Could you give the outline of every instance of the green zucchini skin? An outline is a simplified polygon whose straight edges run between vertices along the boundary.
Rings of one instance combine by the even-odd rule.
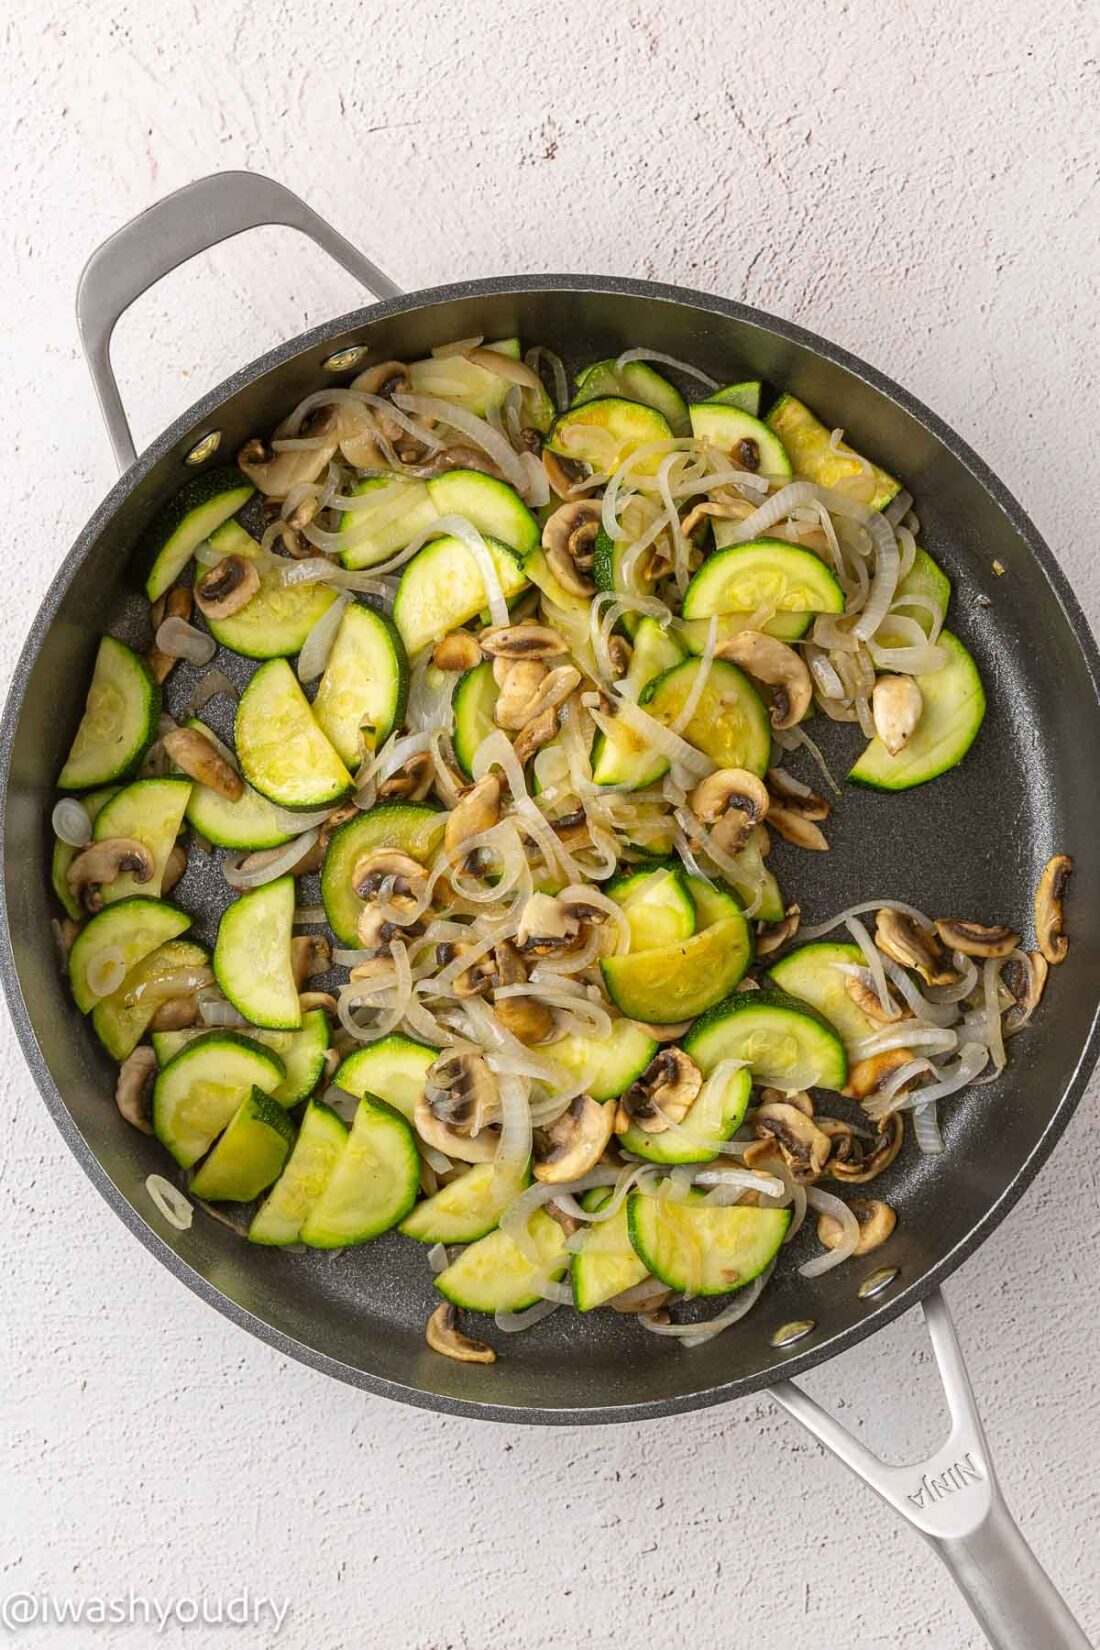
[[[409,662],[401,637],[388,615],[356,602],[345,610],[312,706],[313,716],[350,772],[359,765],[359,728],[370,725],[373,749],[378,749],[404,719],[410,680]]]
[[[594,469],[614,469],[639,446],[672,440],[672,430],[666,419],[654,409],[620,397],[603,396],[571,408],[555,419],[544,446],[553,453],[587,464]],[[642,466],[655,471],[659,460]]]
[[[789,1089],[824,1087],[840,1092],[846,1084],[848,1065],[844,1043],[833,1025],[807,1002],[774,988],[727,996],[702,1015],[683,1041],[683,1048],[707,1074],[725,1058],[748,1058],[754,1084]],[[760,1048],[760,1034],[769,1030],[785,1039],[785,1048],[793,1042],[803,1050],[803,1063],[792,1070],[773,1068],[767,1048]]]
[[[851,783],[878,790],[891,792],[909,789],[940,777],[961,762],[979,733],[986,713],[986,695],[975,661],[955,635],[943,629],[936,643],[947,651],[947,663],[939,670],[916,678],[924,703],[921,718],[910,740],[896,756],[891,756],[876,736],[846,776]]]
[[[614,878],[605,887],[606,894],[624,909],[631,929],[631,951],[635,952],[676,944],[691,937],[696,932],[696,910],[680,862],[670,862]]]
[[[212,966],[219,988],[240,1014],[259,1027],[278,1030],[297,1030],[303,1023],[298,991],[291,967],[291,935],[296,895],[294,878],[289,874],[243,893],[227,907],[220,919]]]
[[[758,418],[735,405],[711,400],[693,404],[689,409],[692,433],[737,458],[744,468],[777,478],[789,478],[792,473],[791,462],[783,443],[777,434]]]
[[[83,715],[66,761],[56,782],[60,791],[81,791],[120,782],[134,773],[155,737],[162,706],[162,694],[144,659],[116,638],[105,636],[100,641]]]
[[[493,660],[485,659],[460,676],[452,701],[454,717],[453,746],[457,762],[468,778],[473,779],[473,759],[480,744],[495,728],[493,713],[499,693],[493,672]]]
[[[719,768],[740,767],[762,777],[768,766],[771,749],[771,724],[761,696],[746,674],[728,660],[713,660],[697,707],[681,736],[712,759]],[[702,666],[700,659],[690,658],[653,679],[642,693],[640,705],[658,720],[671,723],[686,704]]]
[[[204,1161],[197,1170],[189,1188],[194,1196],[214,1201],[251,1202],[277,1179],[283,1168],[296,1134],[296,1129],[284,1110],[260,1088],[256,1087],[238,1109]]]
[[[697,1017],[732,992],[751,964],[755,943],[747,919],[739,913],[722,920],[675,945],[603,959],[600,966],[606,988],[619,1011],[630,1018],[652,1025],[673,1024]]]
[[[327,1249],[348,1247],[369,1241],[401,1222],[416,1202],[419,1185],[420,1163],[414,1133],[404,1118],[383,1103],[368,1097],[360,1100],[346,1144],[331,1171],[323,1189],[306,1216],[300,1231],[301,1241],[312,1247]]]
[[[253,1219],[248,1230],[248,1241],[267,1246],[285,1246],[299,1241],[302,1224],[326,1185],[347,1141],[348,1130],[337,1114],[321,1101],[312,1100],[306,1108],[296,1142],[281,1174]]]
[[[628,362],[620,368],[615,358],[609,358],[590,365],[577,376],[573,406],[580,406],[595,399],[613,397],[635,401],[655,410],[665,418],[675,436],[684,436],[691,432],[687,403],[673,385],[653,368],[643,361]]]
[[[790,1208],[780,1209],[705,1205],[702,1192],[695,1191],[683,1202],[659,1199],[647,1193],[633,1192],[627,1198],[628,1224],[632,1246],[649,1271],[668,1287],[694,1298],[727,1294],[745,1286],[761,1274],[776,1256],[793,1216]]]
[[[142,536],[135,553],[135,570],[149,601],[156,601],[175,582],[201,543],[248,502],[255,490],[235,466],[221,466],[196,476],[177,492],[156,514]]]
[[[190,1042],[161,1069],[154,1083],[152,1113],[154,1133],[182,1167],[190,1168],[202,1157],[255,1087],[269,1092],[285,1079],[285,1067],[274,1053],[235,1031],[212,1031]]]
[[[804,634],[809,614],[819,612],[842,613],[845,595],[833,573],[817,555],[781,540],[763,537],[715,551],[693,577],[683,597],[682,614],[684,621],[696,621],[716,615],[751,613],[766,595],[771,595],[780,579],[784,586],[775,618],[789,620],[795,637]]]
[[[135,897],[106,906],[86,923],[74,941],[69,956],[69,977],[74,999],[81,1013],[88,1014],[100,999],[92,989],[87,976],[89,966],[100,950],[111,948],[121,952],[127,974],[152,951],[186,932],[192,922],[189,916],[166,902],[154,898]]]
[[[658,1043],[643,1027],[625,1018],[613,1020],[609,1037],[597,1039],[571,1035],[541,1046],[541,1051],[545,1057],[560,1066],[568,1077],[587,1075],[586,1090],[593,1099],[602,1102],[618,1098],[643,1073],[658,1050]]]
[[[286,563],[284,558],[264,554],[259,543],[235,521],[226,522],[211,536],[210,545],[222,556],[237,555],[257,564],[261,588],[243,608],[230,616],[205,621],[219,645],[246,658],[264,660],[289,657],[299,652],[313,628],[337,598],[335,591],[321,584],[283,586],[279,576]]]
[[[560,1276],[568,1264],[565,1233],[542,1209],[535,1209],[527,1227],[540,1256],[540,1262],[533,1261],[503,1230],[495,1230],[468,1247],[435,1279],[435,1287],[445,1298],[461,1308],[487,1313],[498,1311],[516,1312],[534,1304],[540,1297],[539,1286],[540,1276]]]
[[[855,944],[819,941],[796,948],[771,967],[769,975],[779,989],[809,1004],[825,1017],[844,1041],[847,1049],[880,1028],[865,1014],[847,992],[845,966],[866,967],[863,951]]]
[[[312,1093],[321,1077],[330,1043],[329,1019],[323,1010],[315,1009],[305,1014],[298,1031],[283,1031],[249,1025],[247,1033],[249,1040],[271,1050],[285,1067],[285,1078],[271,1091],[271,1097],[288,1110]],[[204,1033],[193,1030],[153,1032],[151,1041],[160,1067],[164,1067],[181,1050]]]
[[[383,1100],[411,1123],[416,1102],[423,1090],[428,1069],[440,1055],[439,1049],[398,1034],[393,1034],[349,1055],[342,1061],[333,1078],[334,1086],[357,1098],[373,1097]]]
[[[321,896],[331,928],[342,945],[354,947],[359,943],[356,928],[358,917],[364,903],[351,888],[351,876],[356,860],[373,849],[388,848],[398,849],[424,864],[429,860],[443,837],[447,817],[426,805],[394,803],[380,805],[338,827],[330,839],[321,873]]]
[[[748,380],[730,384],[712,392],[707,399],[708,402],[733,406],[755,417],[759,417],[763,387],[760,380]]]
[[[242,775],[254,789],[278,806],[290,811],[334,807],[354,791],[354,780],[318,724],[293,671],[284,659],[276,658],[262,665],[253,675],[238,704],[235,723],[235,739]]]
[[[571,1271],[573,1302],[577,1312],[587,1312],[606,1304],[627,1289],[643,1281],[649,1274],[645,1263],[639,1259],[630,1241],[628,1213],[625,1201],[607,1221],[586,1225],[581,1246],[574,1255]],[[613,1195],[609,1188],[594,1188],[582,1196],[582,1206],[589,1211],[598,1211]]]
[[[505,1209],[531,1182],[530,1164],[522,1175],[500,1179],[491,1162],[472,1165],[457,1178],[426,1199],[419,1202],[401,1224],[400,1229],[404,1235],[424,1244],[462,1244],[475,1242],[496,1228]]]

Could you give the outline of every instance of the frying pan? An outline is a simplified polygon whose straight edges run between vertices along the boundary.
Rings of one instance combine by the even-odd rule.
[[[970,449],[928,410],[874,369],[813,334],[734,302],[650,282],[567,276],[493,278],[403,296],[379,269],[279,184],[249,173],[225,173],[186,187],[121,229],[89,261],[77,297],[82,337],[122,476],[65,557],[21,653],[1,730],[4,906],[0,968],[11,1014],[39,1090],[73,1152],[112,1208],[174,1274],[228,1317],[289,1355],[363,1389],[434,1410],[503,1421],[561,1424],[641,1420],[731,1400],[765,1387],[927,1538],[952,1571],[991,1642],[1008,1650],[1088,1646],[1083,1635],[1024,1542],[1002,1500],[939,1283],[985,1238],[1023,1192],[1068,1122],[1097,1055],[1100,907],[1094,817],[1100,782],[1100,659],[1083,615],[1054,559],[1019,506]],[[477,334],[545,342],[576,363],[642,346],[699,362],[724,381],[751,375],[791,390],[902,478],[918,499],[924,543],[955,580],[954,624],[979,661],[989,692],[990,714],[965,764],[927,788],[895,797],[848,791],[836,812],[830,858],[788,867],[810,921],[860,899],[895,896],[956,915],[1029,926],[1030,891],[1051,852],[1075,855],[1071,960],[1053,976],[1032,1030],[1012,1043],[1012,1062],[997,1084],[946,1107],[946,1154],[929,1159],[907,1150],[881,1183],[900,1220],[884,1249],[814,1280],[784,1266],[739,1328],[689,1353],[612,1314],[559,1315],[512,1341],[497,1366],[458,1365],[428,1351],[422,1336],[432,1290],[420,1250],[393,1234],[340,1260],[253,1250],[219,1222],[200,1218],[187,1233],[157,1225],[142,1182],[164,1166],[159,1146],[124,1123],[113,1104],[114,1068],[71,1003],[53,951],[47,857],[54,780],[75,728],[99,634],[105,629],[147,646],[147,608],[125,582],[132,546],[151,515],[219,447],[221,460],[323,383],[345,384],[366,359],[412,358],[447,340]],[[236,373],[136,456],[108,356],[113,324],[140,292],[197,252],[258,224],[284,224],[307,234],[382,300],[310,331]],[[928,1459],[903,1468],[881,1464],[791,1380],[921,1301],[952,1414],[949,1439]],[[210,944],[225,891],[218,869],[194,852],[179,901],[196,915],[196,936]],[[826,729],[839,761],[855,729]],[[179,697],[193,678],[180,666]]]

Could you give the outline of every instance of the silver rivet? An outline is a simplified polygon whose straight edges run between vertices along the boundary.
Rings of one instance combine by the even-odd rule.
[[[771,1338],[771,1344],[778,1348],[786,1347],[800,1340],[812,1332],[815,1327],[814,1320],[796,1320],[782,1326],[774,1332]]]
[[[857,1292],[859,1297],[863,1299],[874,1298],[885,1290],[899,1275],[900,1267],[883,1267],[869,1274],[860,1284]]]
[[[355,345],[334,353],[322,361],[321,365],[323,370],[335,373],[350,370],[358,366],[367,353],[367,347],[363,345]]]
[[[192,466],[200,465],[213,455],[217,451],[222,438],[220,430],[212,430],[204,436],[185,454],[183,462]]]

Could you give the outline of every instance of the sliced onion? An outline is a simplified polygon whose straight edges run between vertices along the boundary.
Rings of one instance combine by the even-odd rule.
[[[97,998],[109,997],[121,987],[127,972],[125,955],[117,946],[106,946],[94,953],[86,965],[85,976],[89,991]]]
[[[897,1020],[899,1016],[897,1009],[891,998],[887,984],[883,957],[873,942],[865,926],[854,917],[848,917],[845,924],[859,946],[867,962],[875,990],[884,1014],[888,1019]]]
[[[947,1027],[956,1023],[959,1017],[957,1005],[934,1002],[921,993],[906,970],[889,959],[884,959],[885,972],[915,1016],[934,1025]]]
[[[525,360],[537,373],[541,363],[545,362],[551,373],[553,388],[553,400],[557,411],[562,413],[567,407],[570,399],[567,374],[560,356],[553,351],[542,346],[535,346],[526,353]]]
[[[216,986],[211,985],[201,988],[197,993],[197,998],[200,1018],[206,1027],[229,1028],[240,1027],[247,1023],[239,1012],[224,996]]]
[[[639,1323],[652,1334],[680,1340],[689,1349],[706,1342],[745,1316],[756,1303],[771,1274],[774,1266],[770,1266],[747,1286],[737,1291],[730,1303],[711,1319],[703,1323],[685,1324],[662,1324],[649,1313],[639,1314]]]
[[[67,797],[57,802],[52,815],[52,829],[60,842],[77,849],[87,846],[92,841],[93,833],[92,821],[84,805],[78,799]]]
[[[912,1110],[918,1105],[926,1105],[952,1094],[974,1081],[989,1063],[989,1049],[982,1044],[971,1042],[962,1045],[958,1062],[951,1071],[943,1071],[938,1082],[919,1089],[908,1095],[893,1098],[880,1104],[876,1095],[862,1104],[871,1120],[878,1121],[890,1111]]]
[[[433,525],[435,533],[439,535],[451,535],[459,539],[470,552],[477,564],[486,592],[486,603],[494,627],[506,627],[509,621],[508,609],[497,569],[484,537],[475,525],[465,517],[456,515],[439,516]]]
[[[701,700],[713,663],[717,641],[717,616],[710,616],[706,641],[703,652],[699,659],[698,667],[692,688],[681,710],[670,725],[670,731],[681,736],[685,729],[689,726]]]
[[[437,419],[467,436],[494,461],[506,479],[524,497],[528,484],[527,471],[505,438],[486,421],[446,400],[427,395],[397,393],[393,398],[394,404],[404,410]]]
[[[944,1151],[945,1145],[939,1125],[937,1104],[934,1102],[913,1107],[914,1134],[920,1151],[926,1155],[939,1155]]]
[[[504,1333],[518,1333],[530,1328],[558,1309],[559,1302],[544,1298],[522,1311],[515,1313],[498,1310],[494,1313],[495,1328]]]
[[[239,698],[238,690],[226,674],[219,669],[213,669],[208,671],[199,679],[181,710],[180,715],[184,720],[199,713],[215,697],[221,695],[235,700]]]
[[[901,901],[884,899],[861,902],[846,908],[828,921],[808,926],[804,924],[800,926],[800,941],[803,943],[820,938],[852,917],[886,908],[896,910],[909,917],[928,933],[934,928],[931,919],[916,908]]]
[[[351,599],[349,594],[343,591],[326,610],[309,631],[300,650],[297,665],[297,675],[300,682],[306,684],[315,680],[323,673],[346,609]]]
[[[711,759],[636,704],[620,696],[617,701],[617,714],[630,729],[644,737],[654,750],[672,762],[678,763],[696,778],[703,778],[715,771],[715,764]],[[589,706],[596,724],[606,734],[613,725],[612,719],[605,716],[585,696],[584,703]]]
[[[435,1275],[441,1274],[449,1264],[449,1259],[446,1247],[443,1243],[436,1243],[427,1250],[427,1259],[430,1270]]]
[[[307,927],[321,925],[327,923],[327,914],[322,903],[295,907],[293,914],[293,927]]]
[[[693,365],[668,354],[643,348],[626,350],[616,358],[615,365],[617,371],[634,361],[655,361],[675,369],[705,384],[708,388],[716,389],[720,386],[717,380]]]
[[[958,1033],[949,1027],[923,1026],[914,1020],[904,1019],[884,1029],[859,1040],[853,1045],[852,1052],[858,1061],[899,1048],[924,1049],[932,1053],[953,1053],[958,1046]]]
[[[529,1223],[533,1214],[546,1203],[554,1200],[564,1190],[561,1186],[550,1183],[537,1182],[519,1194],[504,1210],[499,1219],[500,1230],[519,1248],[528,1259],[541,1264],[543,1257],[529,1229]]]
[[[218,649],[214,639],[179,617],[173,615],[163,620],[156,632],[155,645],[160,652],[169,657],[184,660],[196,666],[203,666],[211,661]]]
[[[953,985],[929,988],[929,995],[936,1004],[951,1004],[958,1003],[969,996],[978,983],[978,970],[973,958],[955,951],[952,955],[952,962],[959,972],[960,978]]]
[[[145,1186],[154,1205],[169,1224],[179,1231],[186,1231],[192,1226],[194,1207],[181,1191],[162,1176],[153,1173],[145,1179]]]
[[[860,1227],[857,1219],[844,1201],[811,1185],[807,1190],[807,1203],[817,1212],[831,1215],[841,1224],[842,1232],[840,1240],[834,1248],[802,1264],[799,1268],[800,1275],[811,1278],[819,1276],[839,1265],[852,1256],[859,1242]]]
[[[319,830],[314,826],[281,847],[263,855],[263,863],[246,870],[241,867],[252,855],[247,853],[231,855],[223,862],[222,870],[226,882],[235,889],[244,890],[266,885],[290,871],[318,840]]]
[[[213,982],[213,971],[207,966],[186,966],[167,970],[161,974],[154,974],[142,980],[124,993],[123,1002],[124,1007],[133,1006],[140,1002],[146,1005],[162,1003],[176,997],[188,995]]]
[[[984,962],[982,969],[982,983],[984,1006],[984,1039],[988,1046],[995,1071],[999,1073],[1004,1069],[1006,1062],[999,996],[1001,972],[1006,959],[990,958]]]

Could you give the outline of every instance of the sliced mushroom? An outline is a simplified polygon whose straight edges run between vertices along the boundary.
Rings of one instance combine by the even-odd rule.
[[[115,1091],[116,1104],[121,1115],[136,1128],[147,1134],[153,1134],[150,1105],[152,1086],[158,1067],[157,1057],[151,1047],[139,1044],[121,1065]]]
[[[537,892],[527,898],[520,916],[515,942],[520,954],[533,957],[556,955],[576,944],[580,924],[562,901],[548,894]]]
[[[719,642],[714,656],[734,662],[756,680],[772,688],[773,694],[770,714],[773,728],[780,731],[794,726],[806,715],[812,701],[813,687],[809,669],[800,655],[784,643],[760,631],[744,630]]]
[[[1049,972],[1048,964],[1041,952],[1028,952],[1026,960],[1019,958],[1009,961],[1001,971],[1001,981],[1012,997],[1012,1004],[1004,1018],[1004,1034],[1010,1037],[1028,1023],[1042,998]]]
[[[319,445],[306,449],[292,449],[275,453],[258,438],[248,442],[237,455],[238,465],[255,487],[268,498],[283,499],[295,486],[316,481],[328,466],[338,448],[340,419],[336,407],[331,405],[318,408],[307,416],[297,434],[297,439],[315,439]]]
[[[916,1059],[914,1050],[906,1048],[897,1048],[881,1052],[851,1063],[849,1067],[847,1084],[843,1091],[846,1097],[863,1102],[874,1097],[894,1072]],[[912,1084],[906,1084],[898,1093],[903,1093]]]
[[[501,810],[501,785],[496,773],[488,773],[461,797],[448,816],[444,837],[444,846],[449,860],[453,861],[466,842],[491,828],[499,822]]]
[[[633,1023],[639,1027],[643,1032],[657,1042],[676,1042],[688,1031],[693,1023],[691,1020],[663,1025],[656,1025],[635,1020]]]
[[[1069,941],[1063,930],[1063,901],[1073,866],[1073,858],[1063,853],[1052,857],[1045,867],[1036,890],[1034,902],[1034,913],[1037,941],[1042,955],[1049,964],[1058,965],[1065,960],[1069,949]]]
[[[488,1344],[468,1336],[459,1328],[457,1308],[452,1304],[445,1301],[432,1313],[427,1322],[425,1337],[428,1345],[435,1351],[454,1360],[469,1363],[492,1364],[496,1359],[496,1353]]]
[[[812,1119],[815,1115],[815,1105],[811,1094],[805,1090],[787,1092],[769,1087],[764,1087],[760,1093],[760,1105],[785,1104],[792,1105],[806,1116]]]
[[[153,604],[151,615],[154,636],[165,618],[174,617],[187,622],[192,618],[193,597],[190,587],[175,586]],[[156,645],[154,644],[144,656],[157,684],[162,686],[179,660],[178,656],[164,653]]]
[[[800,922],[800,907],[796,902],[787,906],[783,919],[777,922],[758,924],[756,939],[756,955],[759,957],[771,955],[796,936]]]
[[[436,644],[432,657],[432,663],[438,669],[446,672],[463,673],[475,667],[481,659],[481,650],[477,638],[467,631],[459,630],[448,633]]]
[[[830,1175],[836,1162],[846,1162],[855,1158],[861,1159],[863,1154],[862,1144],[851,1125],[842,1120],[828,1117],[819,1117],[815,1119],[817,1126],[830,1139],[830,1155],[824,1173]]]
[[[865,1183],[875,1178],[892,1163],[900,1151],[904,1137],[904,1124],[900,1112],[891,1112],[878,1123],[874,1147],[868,1152],[858,1136],[853,1136],[854,1146],[850,1155],[840,1156],[830,1161],[827,1172],[831,1178],[851,1184]]]
[[[897,1222],[896,1212],[888,1203],[872,1199],[853,1199],[848,1206],[860,1226],[860,1234],[853,1253],[858,1256],[871,1252],[886,1242],[894,1230]],[[826,1249],[835,1249],[842,1240],[844,1228],[841,1222],[830,1213],[821,1213],[817,1222],[817,1237]]]
[[[568,645],[559,632],[548,626],[532,622],[524,622],[496,627],[483,631],[478,639],[483,652],[494,658],[545,660],[569,652]]]
[[[846,976],[844,984],[845,992],[867,1018],[880,1025],[891,1024],[904,1017],[910,1017],[908,1009],[900,1010],[888,994],[889,1007],[884,1006],[868,969],[857,974]]]
[[[173,890],[183,876],[187,868],[188,859],[186,849],[177,842],[170,851],[162,877],[161,890],[161,896],[165,897]]]
[[[555,1031],[556,1023],[553,1011],[545,1004],[531,995],[524,994],[496,1000],[494,1004],[494,1011],[498,1020],[510,1033],[525,1044],[534,1045],[550,1040]]]
[[[350,387],[353,391],[374,395],[391,401],[394,395],[411,393],[412,387],[408,367],[400,361],[389,360],[374,364],[357,375],[352,381]],[[393,444],[401,441],[409,435],[402,424],[379,409],[372,408],[371,413],[383,435]],[[341,450],[348,461],[357,467],[370,468],[375,466],[369,464],[363,465],[356,454],[357,442],[348,434],[341,442]]]
[[[809,787],[781,768],[768,768],[767,783],[772,795],[794,805],[804,818],[815,821],[823,821],[829,817],[832,805],[828,800],[813,792]]]
[[[351,879],[353,892],[361,899],[368,900],[376,897],[386,882],[391,884],[391,897],[417,900],[429,875],[426,868],[411,856],[399,850],[383,848],[373,850],[359,858],[354,864]]]
[[[414,1127],[424,1142],[461,1162],[490,1162],[496,1155],[499,1142],[500,1112],[499,1092],[495,1078],[482,1054],[470,1052],[442,1055],[429,1070],[424,1090],[414,1107]]]
[[[319,1009],[333,1017],[337,1016],[339,1006],[336,998],[330,993],[318,990],[299,992],[299,1006],[302,1015]]]
[[[296,987],[301,990],[307,980],[327,972],[332,967],[332,945],[325,935],[294,936],[291,941],[291,969]]]
[[[897,674],[885,674],[877,677],[872,693],[872,715],[876,733],[890,755],[897,755],[904,747],[916,729],[923,711],[923,696],[917,681],[911,675]]]
[[[415,802],[423,800],[431,790],[434,780],[434,768],[432,756],[428,751],[413,756],[378,786],[378,797],[380,801],[399,799]]]
[[[642,1281],[649,1285],[646,1289],[640,1284],[607,1301],[607,1305],[613,1310],[622,1314],[634,1315],[655,1313],[673,1298],[674,1292],[657,1279],[652,1277]]]
[[[153,855],[144,843],[130,838],[108,838],[91,844],[76,855],[69,866],[66,878],[68,888],[74,899],[88,911],[95,912],[102,908],[101,886],[112,884],[122,873],[130,874],[138,884],[151,881],[156,867]]]
[[[569,498],[572,488],[585,479],[587,472],[586,467],[580,462],[563,457],[543,448],[542,453],[542,462],[550,487],[557,497],[564,500]]]
[[[710,833],[719,847],[729,854],[735,854],[743,848],[755,828],[762,823],[768,812],[770,798],[763,781],[750,771],[738,768],[720,769],[703,779],[690,794],[689,803],[696,817],[713,828]]]
[[[772,1137],[777,1143],[794,1178],[801,1181],[815,1180],[824,1169],[831,1152],[831,1140],[808,1116],[788,1099],[781,1102],[769,1102],[757,1108],[753,1115],[752,1126],[758,1138]]]
[[[150,1032],[172,1031],[190,1028],[196,1024],[199,1018],[199,1007],[197,994],[192,992],[181,996],[170,998],[159,1004],[148,1026]]]
[[[984,958],[996,958],[1007,957],[1019,944],[1020,936],[1002,924],[987,926],[969,920],[953,919],[936,920],[935,926],[938,936],[947,948],[970,956]]]
[[[548,565],[566,591],[579,596],[591,596],[595,590],[595,585],[590,575],[594,560],[595,544],[600,527],[602,507],[598,500],[576,499],[561,505],[547,520],[543,528],[542,543]]]
[[[247,605],[260,589],[260,575],[255,562],[238,554],[230,554],[201,577],[195,586],[195,600],[201,612],[209,619],[222,619],[237,613]]]
[[[548,744],[555,738],[558,731],[558,710],[553,706],[548,706],[524,724],[516,738],[513,746],[517,760],[523,767],[542,748]]]
[[[499,659],[494,662],[494,672],[499,690],[492,717],[498,726],[509,731],[520,730],[535,712],[537,694],[548,674],[546,667],[539,660],[516,660]]]
[[[564,665],[552,668],[545,673],[530,702],[522,726],[548,709],[558,709],[581,684],[581,674],[573,665]]]
[[[701,1071],[688,1054],[674,1046],[666,1046],[658,1051],[642,1074],[621,1096],[615,1120],[616,1133],[624,1133],[633,1125],[648,1133],[664,1133],[669,1125],[681,1122],[701,1090],[703,1079]]]
[[[244,784],[240,775],[221,754],[210,740],[196,728],[177,728],[165,735],[162,741],[163,747],[173,763],[189,777],[213,790],[230,801],[238,801],[244,795]]]
[[[829,842],[817,824],[791,803],[780,804],[773,801],[769,809],[768,824],[782,839],[807,850],[821,852],[829,851]]]
[[[566,1111],[551,1125],[540,1133],[544,1137],[535,1145],[534,1177],[541,1181],[556,1184],[572,1181],[585,1174],[599,1162],[610,1140],[615,1120],[615,1107],[611,1102],[599,1103],[586,1093],[575,1096]]]
[[[904,913],[885,906],[876,913],[875,944],[890,958],[902,966],[915,970],[928,985],[952,984],[958,976],[945,960],[943,950],[935,933],[924,929]]]

